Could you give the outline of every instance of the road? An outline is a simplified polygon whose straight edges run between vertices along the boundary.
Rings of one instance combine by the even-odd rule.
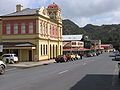
[[[104,54],[95,57],[85,58],[82,60],[73,61],[64,63],[55,63],[43,66],[36,67],[32,68],[24,69],[8,69],[5,74],[5,75],[0,76],[0,90],[120,90],[120,81],[118,78],[117,73],[118,69],[117,66],[117,62],[111,60],[111,58],[108,53],[104,53]]]

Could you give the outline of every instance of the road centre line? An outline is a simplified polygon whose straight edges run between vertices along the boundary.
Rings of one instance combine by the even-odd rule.
[[[60,72],[57,74],[62,74],[70,70],[65,70]]]
[[[88,63],[83,63],[83,65],[86,65]]]

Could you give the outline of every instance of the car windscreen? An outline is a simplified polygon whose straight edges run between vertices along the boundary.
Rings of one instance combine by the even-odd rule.
[[[15,57],[18,57],[16,56],[18,55],[14,54]]]

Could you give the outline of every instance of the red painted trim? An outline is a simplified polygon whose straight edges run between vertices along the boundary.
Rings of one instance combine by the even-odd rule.
[[[3,35],[6,34],[6,30],[4,29],[6,29],[5,24],[3,21],[2,29],[2,33]]]
[[[26,29],[26,33],[29,34],[29,22],[27,22],[25,23]]]
[[[11,34],[9,35],[14,34],[14,23],[10,23],[10,28],[11,28],[10,33]]]
[[[18,26],[18,34],[21,34],[21,23],[19,21]]]

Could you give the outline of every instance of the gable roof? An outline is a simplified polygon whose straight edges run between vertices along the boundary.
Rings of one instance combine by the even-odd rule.
[[[5,15],[2,16],[18,16],[31,15],[35,15],[37,10],[39,9],[33,9],[27,8],[25,9],[24,9],[18,12],[15,12]]]
[[[62,38],[63,41],[80,41],[82,39],[83,35],[63,35]]]
[[[27,8],[17,12],[15,12],[1,16],[0,15],[1,19],[3,17],[9,17],[22,16],[28,16],[41,15],[45,17],[49,18],[49,16],[47,12],[47,9],[44,7],[40,7],[42,8],[33,9]]]

